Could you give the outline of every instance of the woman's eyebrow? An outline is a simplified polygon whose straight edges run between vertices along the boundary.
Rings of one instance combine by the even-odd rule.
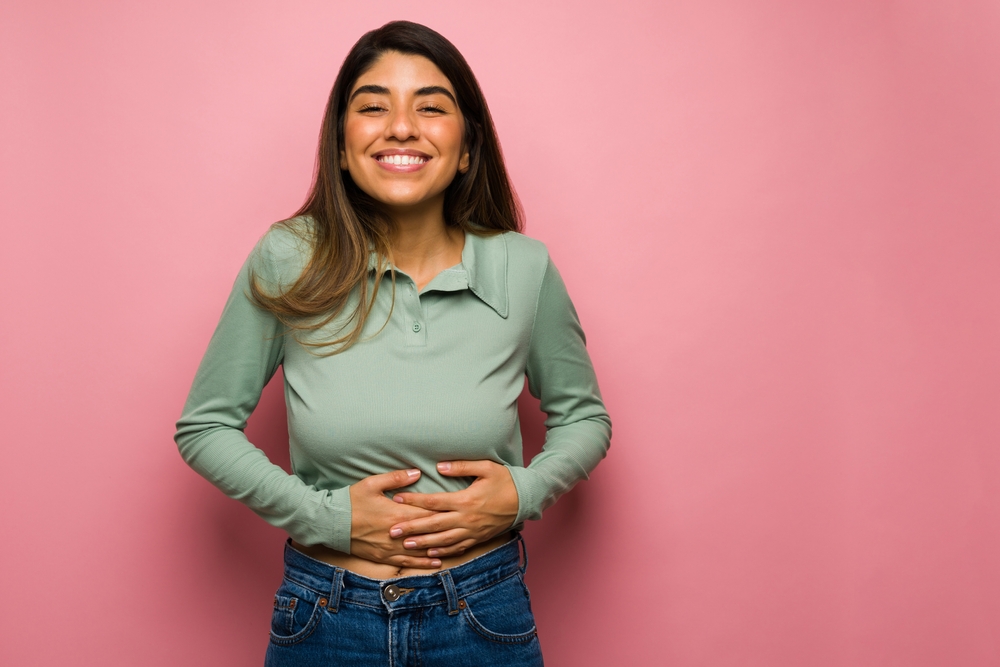
[[[382,95],[389,95],[390,91],[387,87],[374,84],[367,84],[358,87],[351,95],[348,102],[352,101],[357,95],[366,93]],[[442,94],[449,98],[453,103],[458,104],[452,93],[447,89],[441,86],[426,86],[416,90],[416,96],[423,96],[437,94]]]
[[[429,86],[420,88],[416,91],[416,95],[421,96],[436,94],[442,94],[449,98],[453,103],[458,104],[454,96],[449,90],[441,86]]]
[[[372,84],[367,84],[358,87],[351,95],[349,99],[349,102],[355,98],[358,94],[368,93],[384,95],[389,95],[390,93],[389,89],[383,86]]]

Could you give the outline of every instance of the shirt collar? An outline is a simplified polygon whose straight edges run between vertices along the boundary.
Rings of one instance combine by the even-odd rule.
[[[506,319],[508,315],[507,264],[507,245],[504,233],[482,236],[466,231],[464,247],[462,253],[462,265],[467,272],[469,290],[490,307],[501,317]],[[377,269],[379,259],[376,252],[372,252],[369,259],[369,270]]]
[[[462,255],[462,262],[468,272],[469,288],[475,295],[492,308],[505,320],[508,315],[507,265],[507,252],[506,235],[502,233],[484,236],[466,232],[466,240]]]

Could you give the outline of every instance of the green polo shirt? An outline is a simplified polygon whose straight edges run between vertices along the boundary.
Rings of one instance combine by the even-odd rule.
[[[607,453],[611,430],[577,316],[561,278],[542,243],[513,232],[490,236],[467,234],[460,264],[441,272],[419,292],[411,278],[397,269],[394,291],[390,272],[369,271],[370,286],[381,280],[380,290],[360,341],[336,356],[320,356],[283,331],[280,321],[248,299],[251,267],[268,289],[280,289],[294,282],[310,256],[303,237],[276,225],[258,243],[241,270],[199,368],[174,436],[184,460],[213,484],[304,545],[320,544],[350,552],[351,510],[348,486],[370,475],[406,468],[420,468],[422,477],[407,490],[419,492],[455,491],[467,487],[471,479],[443,477],[435,470],[438,461],[488,459],[508,466],[518,493],[519,507],[514,527],[541,516],[542,511],[589,473]],[[282,365],[293,475],[272,463],[242,432],[265,385]],[[544,449],[524,466],[517,408],[525,377],[547,416]],[[349,323],[341,317],[303,340],[328,338]],[[309,225],[307,217],[292,224]]]

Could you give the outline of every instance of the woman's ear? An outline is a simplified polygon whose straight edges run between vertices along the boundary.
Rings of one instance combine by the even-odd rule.
[[[469,170],[470,164],[470,153],[467,151],[465,151],[460,159],[458,168],[458,172],[464,174]]]
[[[339,153],[340,154],[339,159],[339,164],[342,171],[349,172],[347,160],[346,155],[346,150],[341,149]]]

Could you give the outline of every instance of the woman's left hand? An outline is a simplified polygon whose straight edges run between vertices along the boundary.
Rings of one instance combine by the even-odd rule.
[[[518,495],[512,478],[506,466],[487,460],[443,462],[437,464],[438,471],[445,476],[478,478],[468,487],[460,491],[426,494],[409,492],[396,494],[393,498],[396,502],[436,511],[434,515],[396,524],[389,529],[391,537],[404,537],[404,547],[417,550],[427,549],[427,557],[437,558],[458,555],[474,545],[485,541],[511,528],[519,508]]]

